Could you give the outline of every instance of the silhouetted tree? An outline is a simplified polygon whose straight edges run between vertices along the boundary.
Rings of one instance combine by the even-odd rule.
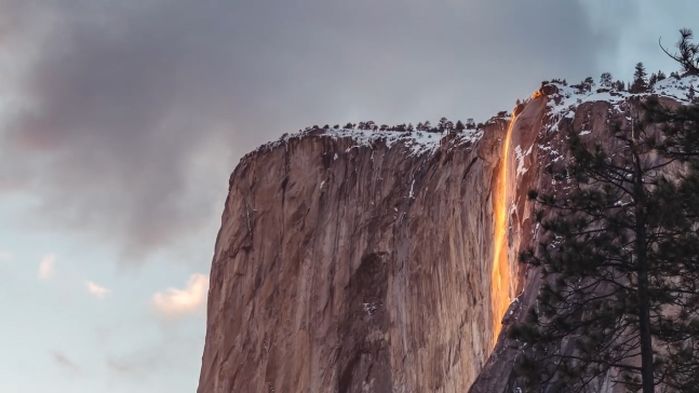
[[[670,111],[651,99],[647,103],[645,120],[635,119],[625,126],[616,128],[612,141],[582,140],[578,130],[571,130],[567,140],[570,158],[566,165],[551,170],[552,176],[564,187],[551,194],[529,193],[539,206],[536,217],[544,233],[539,246],[522,254],[522,261],[540,267],[543,279],[537,305],[525,322],[514,326],[509,335],[531,345],[517,363],[517,372],[534,391],[561,392],[582,392],[597,377],[615,368],[619,373],[615,380],[635,392],[654,393],[655,386],[664,385],[672,392],[696,392],[699,384],[699,204],[699,107],[693,106]]]
[[[679,29],[680,38],[676,45],[679,53],[671,53],[663,47],[659,38],[659,45],[664,52],[670,57],[679,63],[683,68],[686,74],[695,75],[699,75],[699,44],[695,44],[693,41],[693,33],[691,29],[685,28]]]
[[[611,73],[607,72],[605,72],[600,75],[600,85],[601,87],[611,89],[612,87],[613,82]]]
[[[652,73],[648,79],[648,87],[649,89],[653,87],[656,83],[658,79],[657,80],[657,75],[656,73]]]
[[[613,85],[613,89],[617,91],[625,91],[625,84],[623,81],[619,80],[616,80]]]
[[[629,91],[633,93],[641,93],[647,91],[648,87],[648,83],[646,79],[647,74],[646,73],[644,65],[640,62],[635,65],[634,79]]]
[[[648,87],[651,88],[658,82],[664,79],[666,79],[666,75],[661,71],[660,70],[656,73],[652,73],[648,80]]]
[[[453,123],[446,118],[447,117],[441,117],[439,121],[437,128],[440,131],[451,130],[449,129],[453,128]]]

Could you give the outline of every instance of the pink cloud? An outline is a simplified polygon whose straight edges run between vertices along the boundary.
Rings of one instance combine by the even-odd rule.
[[[190,314],[195,314],[204,310],[208,288],[208,276],[197,273],[192,275],[183,289],[173,288],[169,288],[162,292],[155,293],[152,298],[152,304],[154,308],[158,313],[167,317],[179,317]]]

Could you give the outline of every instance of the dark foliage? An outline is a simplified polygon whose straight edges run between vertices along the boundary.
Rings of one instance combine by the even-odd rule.
[[[695,75],[699,75],[699,44],[693,42],[693,33],[691,29],[685,28],[679,30],[680,38],[676,45],[678,52],[674,53],[670,53],[667,49],[663,47],[659,38],[659,45],[664,52],[670,57],[679,63],[683,67],[685,74]]]
[[[613,86],[613,81],[611,73],[607,72],[605,72],[600,75],[600,85],[602,88],[611,89]]]
[[[644,65],[640,62],[635,65],[634,79],[629,89],[630,93],[639,93],[646,92],[649,86],[646,78],[647,74]]]
[[[455,122],[449,120],[445,117],[442,117],[435,127],[429,121],[421,122],[415,126],[411,123],[406,124],[402,123],[395,125],[382,124],[378,125],[373,121],[366,121],[355,123],[348,123],[342,127],[338,124],[331,127],[327,124],[322,127],[315,125],[306,128],[305,131],[326,131],[332,128],[336,130],[341,128],[350,130],[355,129],[366,131],[381,131],[404,132],[414,132],[414,131],[438,133],[448,131],[460,132],[467,129],[471,130],[484,127],[481,123],[478,127],[472,118],[467,119],[465,122],[458,120]],[[506,116],[506,111],[501,113]]]
[[[699,392],[699,132],[699,107],[693,106],[670,111],[651,98],[644,105],[644,118],[635,118],[626,124],[616,126],[612,141],[582,141],[577,130],[572,130],[568,136],[569,159],[565,165],[551,169],[551,174],[562,186],[552,193],[530,192],[539,207],[536,217],[543,231],[539,247],[522,253],[522,261],[539,269],[544,280],[536,306],[525,321],[511,328],[510,336],[526,344],[527,349],[517,362],[516,371],[530,391],[573,392],[595,391],[596,378],[612,371],[616,382],[623,384],[631,391],[653,392],[656,386],[662,386],[669,392]]]

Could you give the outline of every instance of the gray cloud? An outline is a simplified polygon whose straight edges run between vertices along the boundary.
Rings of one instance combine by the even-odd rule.
[[[157,376],[164,372],[170,375],[191,376],[187,382],[193,384],[190,390],[195,390],[197,375],[190,374],[190,370],[198,370],[201,360],[191,354],[201,351],[202,337],[192,337],[183,326],[169,325],[167,330],[163,332],[161,337],[146,345],[142,346],[137,350],[120,353],[106,353],[104,360],[104,366],[116,383],[125,387],[131,384],[141,387],[151,383],[156,384],[158,391],[173,385],[171,391],[185,388],[182,385],[183,379],[170,378],[165,381]]]
[[[0,189],[32,193],[41,203],[36,213],[55,226],[75,228],[116,243],[125,250],[139,255],[203,233],[203,228],[213,228],[224,198],[228,172],[242,153],[279,134],[308,125],[372,119],[383,122],[416,121],[446,115],[453,118],[483,117],[512,106],[515,98],[528,95],[542,79],[560,75],[578,79],[600,71],[596,54],[603,42],[614,43],[593,30],[578,3],[549,0],[535,2],[507,1],[470,2],[450,0],[423,1],[411,0],[331,2],[325,0],[243,1],[133,1],[79,0],[59,2],[0,0],[5,17],[0,20],[0,51],[12,49],[13,57],[1,57],[8,68],[20,69],[12,91],[22,104],[2,116],[2,161],[9,163],[0,168]]]
[[[55,364],[64,369],[72,373],[76,373],[80,371],[80,367],[70,359],[68,358],[66,354],[60,351],[51,351],[50,353],[51,357]]]

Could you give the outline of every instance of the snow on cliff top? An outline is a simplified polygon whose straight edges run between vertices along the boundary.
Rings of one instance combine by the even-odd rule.
[[[615,106],[634,96],[645,96],[656,95],[662,97],[668,97],[686,105],[692,102],[689,97],[690,88],[699,89],[699,76],[685,76],[679,79],[672,77],[667,78],[657,82],[648,92],[640,93],[631,93],[627,91],[620,91],[605,89],[600,89],[598,85],[592,84],[591,91],[581,91],[578,87],[558,82],[550,83],[558,89],[550,105],[550,111],[554,120],[559,120],[564,117],[573,117],[576,108],[581,104],[588,102],[606,101]],[[695,93],[699,96],[699,90]]]
[[[548,131],[553,132],[557,131],[561,120],[565,118],[573,118],[577,109],[581,104],[593,102],[607,102],[617,109],[623,103],[631,97],[657,96],[670,98],[684,105],[691,104],[690,90],[699,88],[699,76],[685,76],[681,78],[670,77],[657,82],[647,92],[639,93],[631,93],[627,91],[621,91],[610,89],[601,89],[593,83],[588,90],[583,89],[578,85],[568,85],[564,82],[553,82],[544,84],[541,89],[534,93],[533,97],[543,95],[546,86],[554,85],[557,91],[548,95],[548,109],[551,116]],[[551,145],[551,140],[538,147],[547,152],[550,160],[554,162],[562,158],[562,154]],[[591,131],[583,130],[580,135],[585,135]]]
[[[256,150],[268,150],[287,143],[292,139],[313,135],[321,137],[328,137],[336,140],[347,139],[353,143],[346,150],[361,146],[373,146],[378,143],[390,148],[397,144],[407,147],[409,155],[421,155],[435,150],[439,147],[441,139],[450,132],[454,134],[456,144],[478,141],[484,132],[480,129],[467,129],[460,131],[446,131],[442,132],[430,131],[406,131],[371,129],[345,128],[326,128],[309,127],[298,132],[284,135],[278,140],[261,146]]]
[[[344,129],[331,129],[324,130],[323,135],[338,139],[343,138],[350,138],[354,141],[355,145],[371,145],[383,142],[389,148],[397,143],[401,143],[409,148],[410,154],[418,155],[435,150],[439,145],[442,138],[448,132],[408,131],[372,130]],[[455,135],[459,138],[459,142],[476,141],[482,136],[482,130],[474,130],[455,131]]]
[[[279,139],[260,146],[256,151],[271,149],[285,144],[294,139],[313,135],[323,137],[329,137],[337,140],[344,139],[351,140],[352,144],[348,149],[360,146],[373,146],[379,142],[390,148],[397,144],[407,147],[409,155],[419,155],[434,151],[440,146],[440,142],[448,132],[454,133],[456,143],[476,142],[483,136],[483,129],[468,129],[460,131],[446,131],[442,132],[413,130],[408,131],[384,129],[374,126],[373,129],[347,128],[330,128],[308,127],[298,132],[284,135]],[[690,104],[689,92],[692,87],[697,90],[696,94],[699,96],[699,76],[685,76],[679,79],[670,77],[657,82],[648,92],[640,93],[631,93],[627,91],[618,91],[611,89],[602,89],[597,85],[593,83],[587,91],[575,85],[568,85],[564,82],[552,82],[547,84],[556,86],[557,92],[549,96],[549,109],[551,116],[551,126],[556,129],[560,119],[565,117],[572,118],[578,106],[587,102],[604,101],[616,106],[634,96],[657,95],[663,97],[668,97],[685,104]]]

